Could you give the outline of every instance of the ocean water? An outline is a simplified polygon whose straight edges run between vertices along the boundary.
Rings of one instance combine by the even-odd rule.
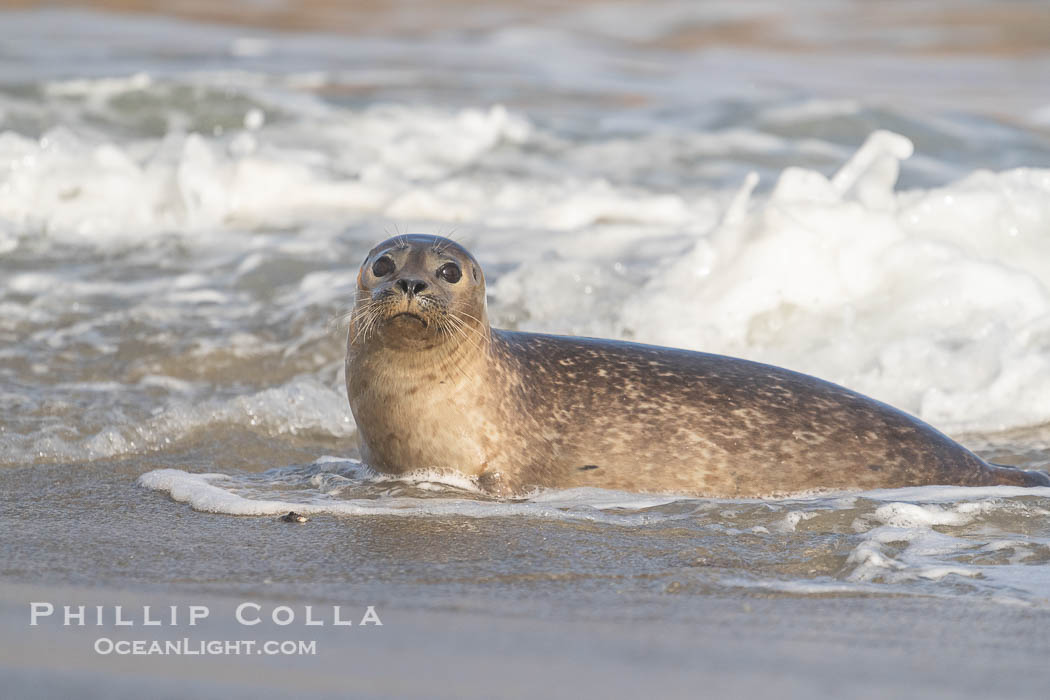
[[[919,15],[888,3],[892,41],[862,21],[864,3],[843,3],[797,16],[771,5],[587,3],[534,17],[505,7],[404,32],[396,17],[358,33],[278,29],[85,10],[0,12],[0,477],[5,554],[0,573],[6,581],[332,595],[349,587],[379,587],[427,604],[467,595],[532,596],[616,592],[620,611],[654,595],[917,595],[1050,607],[1050,489],[930,487],[761,501],[732,501],[588,490],[544,491],[511,503],[489,500],[466,482],[428,473],[401,480],[378,478],[361,465],[343,385],[344,322],[360,261],[374,242],[400,231],[451,235],[475,252],[487,271],[491,320],[499,327],[636,340],[747,357],[819,375],[911,411],[996,462],[1050,468],[1050,43],[1011,44],[988,26],[961,37],[945,3],[924,3]],[[719,27],[773,26],[772,35],[714,42]],[[276,522],[290,508],[311,516],[303,526]]]

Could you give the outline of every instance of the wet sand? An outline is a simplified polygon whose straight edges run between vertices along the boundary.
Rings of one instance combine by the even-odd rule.
[[[463,698],[600,697],[749,697],[772,692],[783,698],[845,697],[858,698],[1044,698],[1050,675],[1045,661],[1050,651],[1050,612],[976,602],[894,598],[750,599],[707,597],[654,602],[648,619],[624,618],[612,599],[605,620],[577,610],[570,599],[535,605],[509,599],[490,601],[490,611],[420,609],[410,600],[392,600],[380,607],[382,627],[240,626],[232,611],[242,599],[151,594],[4,584],[0,588],[0,614],[6,650],[0,671],[8,697],[165,698],[290,696]],[[116,599],[130,611],[145,605],[208,604],[211,616],[197,629],[161,627],[61,627],[45,619],[39,627],[28,627],[29,600],[112,605]],[[318,652],[315,656],[99,656],[91,649],[98,636],[131,639],[178,639],[187,634],[199,639],[315,639]]]
[[[604,557],[598,541],[604,531],[511,518],[496,523],[466,519],[315,518],[305,525],[288,525],[272,519],[201,514],[136,485],[125,475],[101,474],[84,464],[67,479],[55,480],[51,467],[3,471],[6,486],[23,481],[32,499],[1,498],[0,528],[9,538],[0,586],[1,682],[10,698],[166,698],[290,696],[443,698],[534,697],[696,697],[699,688],[712,697],[754,696],[771,692],[785,698],[1043,698],[1050,681],[1050,609],[964,597],[853,595],[792,596],[717,588],[703,592],[667,578],[667,553],[649,546],[627,547],[609,538]],[[315,640],[316,655],[126,656],[97,654],[93,644],[101,637],[117,640]],[[552,562],[530,574],[492,569],[498,548],[520,551],[516,559]],[[237,623],[234,609],[245,600],[259,603],[259,626]],[[62,605],[86,606],[86,627],[61,625]],[[278,605],[290,605],[297,619],[286,627],[272,624],[266,616]],[[52,602],[57,612],[30,627],[30,603]],[[210,615],[197,627],[185,625],[190,605],[207,605]],[[383,626],[357,625],[368,605],[374,606]],[[339,605],[352,626],[332,626],[332,605]],[[305,605],[313,605],[322,626],[304,625]],[[113,619],[116,604],[135,625],[117,627]],[[142,626],[144,605],[162,625]],[[168,624],[166,610],[179,605],[178,627]],[[95,605],[105,605],[101,627],[92,618]],[[564,556],[581,563],[565,569]]]

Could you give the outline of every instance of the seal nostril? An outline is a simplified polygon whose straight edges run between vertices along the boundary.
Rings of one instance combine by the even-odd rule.
[[[427,284],[421,280],[405,279],[400,279],[394,284],[403,292],[410,297],[418,294],[427,288]]]

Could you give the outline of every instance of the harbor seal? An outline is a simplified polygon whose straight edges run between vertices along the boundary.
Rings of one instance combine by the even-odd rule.
[[[463,473],[496,497],[513,497],[536,487],[597,487],[638,492],[670,492],[715,497],[771,497],[803,492],[854,490],[936,484],[977,485],[1050,485],[1047,473],[991,465],[916,417],[832,383],[778,367],[725,356],[626,342],[491,329],[487,315],[484,271],[464,247],[443,237],[405,234],[382,242],[370,251],[360,269],[347,340],[346,388],[361,440],[362,458],[374,470],[397,475],[428,468]]]

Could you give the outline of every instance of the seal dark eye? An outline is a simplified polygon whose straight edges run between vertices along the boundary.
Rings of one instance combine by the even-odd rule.
[[[395,267],[393,260],[387,256],[382,256],[373,264],[372,269],[373,274],[377,277],[383,277],[393,272]]]
[[[445,281],[453,284],[458,282],[462,278],[462,273],[459,266],[452,262],[442,265],[437,271],[437,275]]]

